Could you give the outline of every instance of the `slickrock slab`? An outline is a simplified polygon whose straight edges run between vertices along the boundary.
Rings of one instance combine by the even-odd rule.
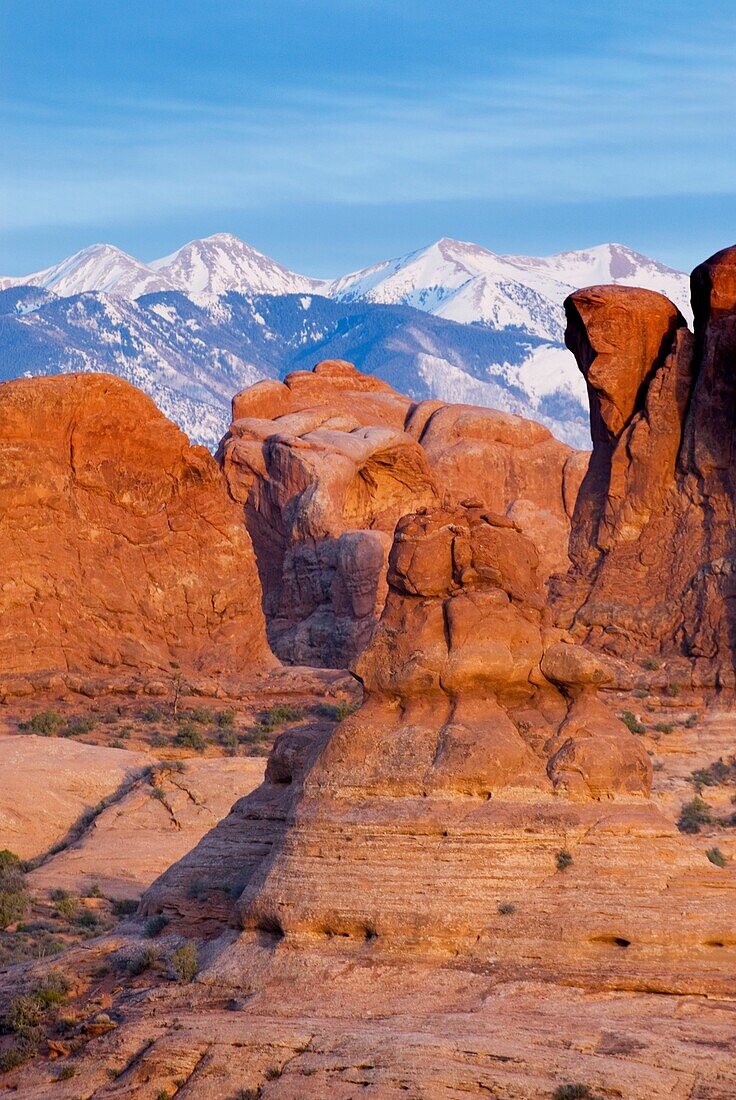
[[[68,739],[22,735],[0,737],[0,849],[7,848],[23,859],[31,859],[44,853],[63,838],[82,815],[130,784],[143,772],[151,760],[144,754],[121,749],[93,747]]]

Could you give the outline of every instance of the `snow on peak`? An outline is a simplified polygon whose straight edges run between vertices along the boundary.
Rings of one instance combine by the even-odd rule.
[[[229,233],[218,233],[206,238],[193,240],[169,256],[153,261],[149,266],[175,283],[189,295],[217,295],[232,291],[276,294],[314,292],[323,285],[320,281],[296,274]]]

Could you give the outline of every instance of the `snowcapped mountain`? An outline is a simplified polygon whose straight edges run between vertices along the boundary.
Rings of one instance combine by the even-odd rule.
[[[149,267],[168,280],[171,285],[183,290],[192,296],[207,294],[219,295],[232,291],[255,294],[320,293],[327,282],[296,274],[248,245],[231,234],[219,233],[205,239],[192,241],[171,255],[150,263]]]
[[[354,361],[360,369],[379,375],[418,400],[430,397],[492,406],[539,420],[577,446],[588,446],[588,422],[583,379],[576,370],[570,385],[560,386],[560,368],[570,357],[565,349],[516,330],[500,331],[477,325],[461,325],[405,306],[341,302],[305,294],[246,296],[233,292],[194,301],[180,290],[144,295],[133,301],[98,293],[61,297],[40,287],[16,287],[0,292],[0,381],[20,376],[103,370],[119,375],[146,391],[167,415],[182,426],[192,440],[214,448],[229,425],[231,395],[262,377],[282,377],[293,369],[309,369],[322,358],[342,357]]]
[[[64,297],[92,291],[132,300],[144,294],[176,290],[195,296],[206,294],[220,295],[229,291],[278,294],[320,291],[327,283],[294,273],[230,234],[220,233],[207,238],[190,242],[171,255],[145,264],[112,245],[96,244],[82,250],[54,266],[26,276],[0,278],[0,290],[15,286],[27,285],[43,287]]]
[[[477,245],[444,238],[434,244],[397,259],[385,261],[334,281],[325,292],[339,300],[363,299],[388,304],[402,303],[462,323],[482,323],[497,328],[518,327],[552,341],[562,341],[565,322],[561,304],[571,291],[587,285],[618,282],[657,290],[669,296],[690,320],[689,277],[619,244],[604,244],[588,250],[563,253],[547,258],[498,255]]]
[[[45,288],[59,295],[67,296],[91,291],[116,294],[121,297],[133,299],[145,293],[174,289],[169,281],[138,260],[117,248],[107,244],[95,244],[79,251],[56,265],[26,276],[0,278],[0,290],[15,286],[33,286]]]
[[[564,347],[564,298],[579,286],[615,282],[646,287],[667,294],[690,320],[688,277],[618,243],[543,258],[499,255],[477,245],[444,238],[430,246],[329,282],[296,274],[228,233],[191,241],[169,256],[146,264],[110,245],[92,245],[54,266],[28,276],[0,279],[0,378],[75,370],[109,370],[139,385],[197,441],[214,447],[228,423],[230,398],[239,389],[262,377],[281,377],[291,369],[310,367],[321,358],[343,357],[414,396],[494,406],[542,421],[574,446],[589,446],[586,387],[571,355]]]

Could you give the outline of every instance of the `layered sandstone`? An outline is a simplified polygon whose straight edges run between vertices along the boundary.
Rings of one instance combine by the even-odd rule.
[[[403,515],[441,501],[451,505],[472,499],[498,512],[507,512],[538,545],[543,575],[566,566],[569,519],[588,458],[557,441],[541,426],[498,411],[429,401],[417,404],[375,377],[362,374],[349,363],[328,360],[309,372],[294,372],[284,382],[263,381],[234,397],[233,422],[219,453],[232,495],[243,507],[258,559],[270,640],[279,656],[289,661],[343,666],[355,660],[370,639],[386,596],[387,557],[396,522]]]
[[[694,337],[673,305],[658,294],[621,287],[605,287],[576,292],[567,301],[567,339],[589,384],[594,453],[577,501],[571,550],[573,568],[568,576],[556,583],[558,617],[583,640],[625,658],[650,655],[687,659],[695,684],[734,685],[734,512],[733,413],[736,391],[732,365],[736,347],[736,249],[726,249],[693,271]]]
[[[274,664],[266,642],[257,573],[251,543],[237,506],[230,499],[216,463],[204,448],[191,446],[183,433],[160,413],[148,397],[124,381],[108,375],[83,374],[18,380],[0,386],[0,665],[4,676],[88,671],[163,670],[171,677],[171,664],[204,672],[250,672]]]

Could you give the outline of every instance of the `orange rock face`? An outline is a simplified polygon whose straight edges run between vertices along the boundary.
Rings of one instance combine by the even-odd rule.
[[[675,307],[660,295],[611,287],[578,292],[567,301],[568,327],[566,339],[588,381],[595,450],[577,501],[571,547],[573,571],[555,584],[560,620],[589,642],[626,658],[651,653],[690,659],[695,684],[734,684],[734,645],[731,608],[734,597],[734,523],[733,410],[736,400],[733,361],[736,350],[736,248],[713,256],[692,273],[695,337],[689,333]]]
[[[190,446],[184,434],[163,416],[142,392],[112,376],[83,374],[5,382],[0,388],[0,663],[4,675],[60,672],[170,669],[171,661],[204,672],[252,670],[274,664],[266,643],[257,574],[251,543],[215,462],[204,448]]]
[[[396,522],[403,515],[444,500],[450,506],[472,498],[497,512],[506,512],[538,545],[542,575],[567,566],[569,519],[589,456],[572,451],[539,425],[493,410],[431,402],[416,404],[381,381],[339,360],[320,363],[313,372],[295,372],[282,383],[267,381],[252,386],[233,400],[233,423],[219,455],[233,496],[243,506],[258,558],[270,639],[278,655],[289,661],[343,666],[354,660],[369,641],[385,599],[387,556]]]

